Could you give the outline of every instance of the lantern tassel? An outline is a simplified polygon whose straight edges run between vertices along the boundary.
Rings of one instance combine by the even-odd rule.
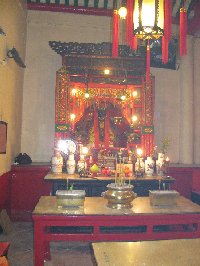
[[[129,46],[131,46],[132,39],[133,33],[133,9],[134,1],[132,0],[127,0],[126,6],[127,10],[126,25],[126,41]]]
[[[134,35],[131,42],[131,46],[132,50],[137,50],[137,48],[138,42],[137,44],[138,39],[136,35]]]
[[[113,21],[112,38],[112,56],[116,58],[117,56],[118,58],[118,53],[119,37],[119,15],[117,10],[114,10],[113,17]]]
[[[162,63],[165,64],[168,62],[168,40],[164,35],[162,38]]]
[[[170,0],[166,1],[165,0],[164,7],[164,36],[162,38],[162,63],[165,64],[168,62],[168,44],[171,38],[172,32],[172,1]]]
[[[164,7],[164,35],[168,42],[171,39],[172,35],[172,1],[170,0],[166,1],[165,0]]]
[[[187,13],[185,8],[181,8],[180,11],[180,56],[186,55],[187,51],[186,44],[187,28]]]
[[[147,49],[146,54],[147,52],[146,63],[146,84],[149,85],[150,83],[150,44],[148,39]]]

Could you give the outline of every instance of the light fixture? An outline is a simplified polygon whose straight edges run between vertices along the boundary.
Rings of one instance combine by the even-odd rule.
[[[136,115],[133,115],[132,118],[132,122],[135,123],[138,119]]]
[[[71,115],[70,113],[70,120],[73,121],[75,120],[76,116],[73,112]]]
[[[74,87],[71,91],[72,96],[75,96],[77,92],[77,89],[75,88]]]
[[[110,69],[106,68],[105,70],[104,68],[104,73],[105,75],[109,75],[110,73]]]
[[[128,0],[121,0],[121,6],[118,10],[118,13],[120,17],[120,19],[126,19],[127,14],[126,1]]]
[[[147,56],[146,83],[150,83],[150,40],[155,39],[162,38],[162,61],[165,65],[168,61],[168,44],[171,38],[172,34],[172,0],[126,0],[127,15],[126,18],[126,42],[133,50],[137,49],[137,39],[147,40]],[[181,56],[186,54],[187,12],[185,7],[187,1],[181,1],[180,18],[180,54]],[[118,54],[119,34],[120,29],[119,22],[119,11],[116,6],[113,13],[113,21],[112,44],[112,56],[117,58]],[[125,6],[122,4],[123,8]]]
[[[138,93],[137,91],[133,91],[132,94],[133,97],[137,97]]]
[[[125,101],[126,100],[126,96],[124,95],[122,95],[121,98],[122,101]]]
[[[88,92],[85,93],[85,97],[87,100],[90,96]]]
[[[12,49],[7,51],[7,58],[11,58],[14,59],[14,60],[17,64],[18,65],[23,68],[27,68],[26,67],[23,61],[20,56],[18,50],[17,52],[16,48],[13,47]]]
[[[118,11],[118,13],[121,19],[126,19],[127,13],[127,8],[125,6],[121,6]]]
[[[164,35],[164,0],[135,0],[134,11],[133,21],[134,29],[134,34],[139,38],[144,40],[149,39],[156,39]]]

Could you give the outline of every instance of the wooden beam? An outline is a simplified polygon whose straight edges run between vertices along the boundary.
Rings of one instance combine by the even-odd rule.
[[[113,14],[113,9],[97,8],[88,7],[78,6],[67,6],[63,4],[52,4],[34,3],[27,3],[27,6],[28,10],[37,10],[44,11],[61,12],[81,14],[87,15],[106,16],[110,16],[110,18]]]

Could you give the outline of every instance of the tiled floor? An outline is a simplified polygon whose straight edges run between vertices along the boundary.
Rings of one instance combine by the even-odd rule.
[[[0,235],[0,241],[7,241],[11,243],[9,250],[8,255],[10,266],[33,266],[33,227],[32,223],[13,223],[12,230],[10,234],[6,235],[2,233]],[[89,243],[81,242],[51,242],[51,260],[44,263],[45,266],[94,266]]]

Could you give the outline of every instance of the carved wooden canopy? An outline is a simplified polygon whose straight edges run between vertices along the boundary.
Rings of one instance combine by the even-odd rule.
[[[145,66],[146,62],[145,49],[139,48],[137,52],[132,51],[129,46],[123,45],[119,47],[119,58],[112,58],[111,53],[112,43],[97,43],[99,44],[91,43],[66,43],[51,41],[49,43],[50,46],[56,53],[61,55],[63,59],[63,63],[62,64],[70,74],[72,82],[86,82],[86,78],[90,79],[89,81],[93,83],[126,84],[135,84],[142,83],[137,79],[145,75]],[[109,68],[111,72],[110,76],[105,76],[104,72],[103,72],[105,68]]]
[[[110,143],[105,132],[109,132],[109,140],[111,140],[112,133],[117,144],[124,147],[124,141],[134,145],[141,145],[145,150],[147,155],[151,153],[154,144],[153,129],[153,114],[154,102],[153,77],[147,87],[145,83],[146,61],[146,55],[141,47],[136,53],[127,46],[123,45],[119,47],[119,57],[114,59],[111,55],[112,43],[64,43],[53,41],[48,43],[56,53],[62,56],[62,67],[57,71],[56,88],[55,140],[62,139],[71,136],[77,141],[81,135],[81,140],[87,142],[94,132],[93,141],[96,148],[102,145],[101,140],[106,148]],[[134,114],[138,119],[133,128],[132,121]],[[104,72],[105,68],[110,69],[110,74],[106,76]],[[122,123],[115,123],[116,118],[122,119]],[[88,92],[89,98],[84,97]],[[102,118],[102,112],[106,113]],[[135,97],[133,93],[137,93]],[[98,121],[98,126],[95,122]],[[148,129],[148,132],[143,130]]]

